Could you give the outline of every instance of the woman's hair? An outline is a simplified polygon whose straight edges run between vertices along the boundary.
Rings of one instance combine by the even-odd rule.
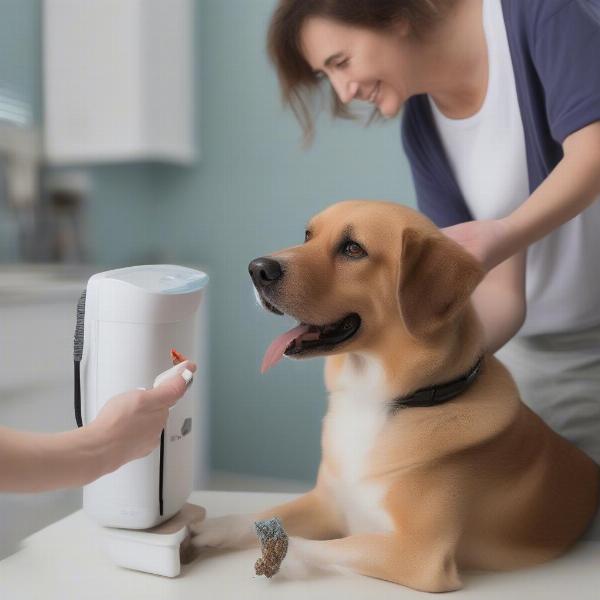
[[[445,14],[445,10],[454,0],[280,0],[269,25],[267,49],[269,56],[276,69],[279,81],[284,104],[291,107],[303,130],[305,142],[309,142],[313,135],[314,127],[311,112],[311,100],[314,93],[320,86],[320,78],[315,74],[303,55],[300,38],[301,29],[308,17],[323,17],[348,25],[374,30],[388,30],[401,21],[407,22],[417,35],[423,33]],[[332,98],[332,112],[335,117],[352,118],[351,113],[334,92]]]

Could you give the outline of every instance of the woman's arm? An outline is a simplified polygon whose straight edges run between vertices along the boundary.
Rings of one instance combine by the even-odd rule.
[[[504,219],[493,221],[472,221],[444,229],[444,233],[462,245],[477,258],[489,272],[475,291],[472,300],[483,325],[487,350],[494,353],[515,335],[523,324],[526,314],[525,283],[526,248],[583,211],[600,195],[600,122],[596,122],[570,135],[564,142],[564,157],[552,172],[525,203]]]
[[[53,434],[43,434],[17,431],[0,427],[0,491],[23,492],[40,492],[55,489],[81,486],[94,480],[107,472],[106,455],[101,438],[92,427],[87,426],[76,430]]]
[[[521,327],[525,319],[526,313],[525,284],[525,270],[526,252],[522,251],[505,261],[490,271],[476,289],[472,296],[472,301],[476,311],[483,325],[485,345],[487,351],[493,354],[512,338]]]
[[[192,373],[197,369],[194,363],[186,361],[175,374],[156,387],[148,390],[135,390],[118,395],[106,403],[98,415],[89,425],[67,432],[48,434],[16,431],[6,428],[0,428],[0,492],[38,492],[84,485],[132,460],[145,456],[157,446],[170,409],[185,392]]]
[[[496,261],[501,260],[539,240],[586,209],[600,194],[600,122],[595,122],[569,135],[563,143],[564,157],[546,179],[522,205],[502,221],[507,225],[508,235]]]
[[[600,122],[594,122],[567,137],[563,145],[565,155],[545,180],[523,204],[508,216],[503,219],[466,222],[444,229],[444,233],[462,245],[478,259],[487,271],[492,269],[513,255],[539,240],[589,207],[600,194]]]

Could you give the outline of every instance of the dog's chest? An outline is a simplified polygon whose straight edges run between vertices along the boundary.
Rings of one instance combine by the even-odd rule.
[[[382,377],[377,364],[371,364],[368,370],[362,372],[360,377],[347,374],[351,384],[344,387],[344,391],[336,392],[332,408],[327,418],[328,450],[336,466],[336,473],[329,481],[331,491],[337,505],[344,515],[349,533],[392,530],[392,521],[382,505],[382,501],[387,489],[382,483],[375,483],[369,477],[369,466],[370,456],[386,422],[385,403],[385,396],[378,383]]]

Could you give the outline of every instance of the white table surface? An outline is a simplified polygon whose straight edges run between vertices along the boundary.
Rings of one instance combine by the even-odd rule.
[[[343,600],[391,598],[400,600],[439,596],[418,592],[386,582],[357,575],[320,575],[301,580],[290,580],[276,576],[271,580],[255,576],[253,566],[260,553],[256,549],[232,552],[211,551],[191,564],[183,566],[179,578],[170,579],[120,568],[111,563],[101,546],[98,528],[81,510],[27,538],[18,552],[0,562],[0,598],[15,600],[79,600],[172,599],[217,600],[221,598],[240,600],[263,599]],[[455,600],[471,599],[484,600],[530,600],[536,598],[547,600],[600,600],[600,542],[581,542],[565,556],[551,563],[518,572],[469,574],[464,577],[465,588],[446,597]],[[191,502],[205,506],[209,516],[254,511],[294,497],[287,494],[201,491],[192,493]]]

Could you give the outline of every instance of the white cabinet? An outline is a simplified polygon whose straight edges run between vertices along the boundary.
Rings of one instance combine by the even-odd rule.
[[[18,430],[42,432],[57,432],[74,428],[73,407],[73,336],[77,301],[86,284],[87,277],[64,277],[39,267],[30,269],[25,266],[3,267],[0,271],[0,426]],[[0,558],[7,556],[16,550],[22,538],[81,507],[81,489],[70,489],[36,494],[0,493]]]
[[[149,160],[189,164],[195,159],[194,106],[194,0],[44,0],[43,36],[45,154],[51,164],[67,164]]]

